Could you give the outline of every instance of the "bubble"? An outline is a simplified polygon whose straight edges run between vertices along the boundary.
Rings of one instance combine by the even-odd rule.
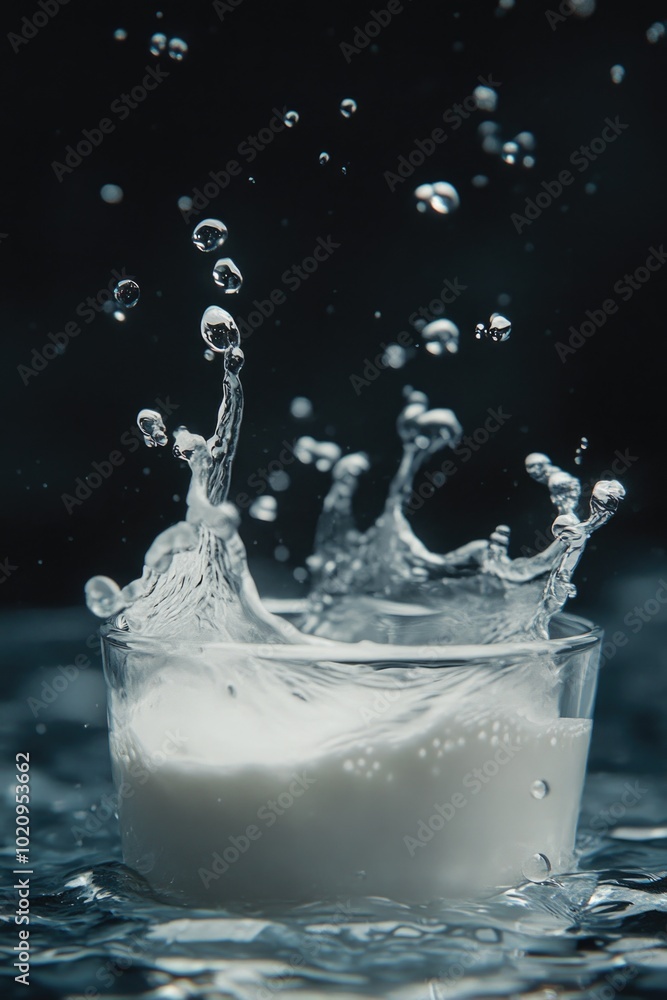
[[[646,38],[650,44],[655,44],[662,39],[665,35],[666,28],[664,22],[655,22],[646,30]]]
[[[320,165],[326,165],[330,160],[330,155],[326,151],[322,151],[319,155],[318,161]]]
[[[215,283],[227,294],[233,294],[239,291],[243,282],[243,277],[238,267],[231,258],[221,258],[216,263],[212,272]]]
[[[249,507],[250,516],[257,520],[267,522],[274,522],[277,516],[277,503],[276,498],[270,495],[263,495],[256,498]]]
[[[240,333],[234,320],[230,313],[221,307],[213,305],[208,307],[203,314],[201,322],[201,335],[210,349],[217,353],[222,353],[230,347],[237,347],[240,343]]]
[[[134,280],[128,279],[123,279],[115,286],[113,294],[117,303],[127,308],[134,308],[138,303],[140,296],[140,287]]]
[[[161,414],[155,410],[145,408],[140,411],[137,416],[137,424],[139,428],[144,436],[144,441],[147,447],[165,447],[168,443],[168,437],[164,423]]]
[[[540,883],[545,881],[551,872],[551,864],[546,854],[536,853],[529,858],[522,866],[522,873],[527,880],[534,883]]]
[[[171,58],[176,61],[183,61],[183,60],[188,52],[188,45],[181,37],[174,37],[169,42],[168,53]]]
[[[488,337],[496,343],[507,341],[510,337],[512,328],[511,323],[507,318],[494,312],[490,318],[488,331],[487,332]]]
[[[530,793],[533,798],[540,800],[544,798],[549,794],[550,788],[547,782],[542,779],[537,779],[532,784],[530,788]]]
[[[306,397],[302,396],[298,396],[293,398],[290,404],[290,413],[293,418],[298,419],[308,419],[312,417],[313,413],[313,403]]]
[[[150,53],[155,56],[159,56],[165,49],[167,45],[167,38],[165,34],[159,32],[152,35],[150,42]]]
[[[105,618],[118,612],[125,606],[120,589],[113,579],[105,576],[97,576],[90,579],[85,586],[85,597],[87,606],[92,613],[101,618]]]
[[[123,190],[119,185],[113,184],[104,184],[100,190],[100,195],[103,201],[108,204],[117,204],[122,201],[124,194]]]
[[[423,213],[429,208],[439,214],[449,214],[458,208],[460,200],[457,190],[448,182],[441,181],[433,184],[422,184],[415,190],[414,194],[417,200],[417,209]]]
[[[431,355],[439,356],[445,353],[457,353],[459,344],[459,328],[449,319],[438,319],[427,324],[421,331],[421,335],[425,342],[426,349]]]
[[[222,246],[226,240],[228,235],[228,230],[224,223],[217,219],[213,219],[209,218],[201,221],[194,229],[191,238],[194,245],[202,252],[210,252],[216,250]]]
[[[480,110],[492,112],[496,110],[498,95],[492,88],[486,86],[480,85],[473,90],[473,95]]]
[[[113,36],[115,40],[120,41],[125,41],[127,38],[127,30],[119,28],[115,31]]]
[[[290,552],[287,546],[281,544],[277,546],[274,550],[274,557],[276,561],[281,562],[286,562],[289,558]]]
[[[614,84],[620,84],[625,77],[625,69],[621,64],[617,64],[611,67],[610,72],[611,79]]]
[[[407,354],[404,348],[397,344],[390,344],[385,348],[382,358],[384,365],[396,370],[404,366],[407,359]]]
[[[344,118],[349,119],[356,111],[358,106],[356,100],[349,98],[345,98],[340,102],[339,109],[340,113]]]
[[[284,123],[287,128],[291,128],[295,126],[299,121],[299,115],[295,110],[290,110],[285,113],[284,119]]]

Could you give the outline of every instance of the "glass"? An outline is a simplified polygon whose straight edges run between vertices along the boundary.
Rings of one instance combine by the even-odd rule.
[[[572,866],[575,833],[587,759],[602,631],[571,615],[556,617],[548,641],[458,646],[324,643],[292,645],[185,641],[136,636],[108,624],[102,630],[104,668],[108,687],[110,744],[125,862],[143,874],[156,892],[187,903],[214,906],[242,900],[314,900],[339,895],[379,895],[409,902],[476,893],[528,879],[539,881]],[[289,616],[293,604],[272,606]]]

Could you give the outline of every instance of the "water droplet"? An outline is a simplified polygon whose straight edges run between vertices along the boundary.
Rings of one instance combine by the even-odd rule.
[[[160,413],[155,410],[146,408],[141,410],[137,416],[137,424],[139,428],[144,436],[144,441],[147,447],[154,447],[158,446],[163,447],[168,444],[168,437],[165,426]]]
[[[294,447],[294,453],[299,461],[305,464],[314,463],[317,469],[324,472],[329,471],[341,456],[341,448],[333,442],[319,442],[309,436],[303,436],[296,441]]]
[[[514,141],[523,149],[527,151],[534,151],[536,144],[536,140],[534,134],[529,131],[522,131],[516,135]]]
[[[344,118],[349,119],[356,111],[358,106],[356,100],[349,98],[345,98],[340,102],[339,109],[340,113]]]
[[[191,197],[187,196],[180,196],[177,202],[178,208],[183,212],[188,212],[192,209],[193,205],[193,201]]]
[[[505,317],[494,312],[490,318],[488,331],[487,332],[488,337],[496,343],[507,341],[511,334],[512,329],[511,322]]]
[[[237,347],[240,343],[240,335],[237,325],[229,312],[218,306],[209,306],[204,312],[201,322],[201,335],[210,349],[217,353],[221,353],[231,347]]]
[[[130,279],[123,279],[114,287],[114,297],[117,303],[127,308],[134,308],[138,303],[140,296],[140,287],[136,282]]]
[[[115,31],[113,36],[115,40],[119,41],[123,41],[127,39],[127,30],[119,28]]]
[[[478,323],[475,327],[475,338],[479,340],[488,333],[483,323]]]
[[[404,348],[397,344],[389,344],[385,349],[382,358],[383,364],[386,366],[396,370],[404,366],[407,359],[407,354]]]
[[[421,331],[421,335],[425,342],[426,350],[437,357],[445,352],[454,353],[458,352],[459,338],[459,328],[449,319],[438,319],[427,324]]]
[[[546,854],[536,853],[527,860],[522,867],[522,872],[524,876],[528,881],[536,883],[544,882],[548,877],[551,872],[551,864]]]
[[[250,516],[257,520],[267,522],[273,522],[277,516],[277,503],[276,498],[270,495],[261,495],[254,500],[249,508]]]
[[[503,144],[502,151],[502,158],[506,164],[515,164],[519,156],[519,145],[513,141],[508,141]]]
[[[655,44],[662,39],[665,35],[666,28],[664,22],[655,22],[646,30],[646,38],[650,44]]]
[[[586,437],[582,437],[580,441],[579,445],[576,450],[575,459],[574,458],[575,464],[579,465],[583,464],[583,454],[589,446],[589,442]]]
[[[127,317],[123,311],[119,310],[115,310],[113,313],[113,318],[118,322],[125,322]]]
[[[215,354],[209,347],[202,353],[206,361],[211,362],[215,359]]]
[[[617,64],[612,66],[610,72],[611,79],[614,84],[620,84],[623,80],[625,76],[625,69],[621,64]]]
[[[290,404],[290,413],[293,418],[298,419],[310,419],[313,414],[313,403],[306,397],[298,396],[293,398]]]
[[[584,188],[586,194],[593,194],[597,192],[597,185],[593,182],[587,182]]]
[[[100,195],[103,201],[108,204],[116,204],[122,201],[124,194],[123,190],[119,185],[111,184],[104,184],[100,190]]]
[[[480,85],[473,90],[473,96],[477,102],[477,106],[480,110],[492,112],[496,109],[498,98],[496,91],[484,85]]]
[[[299,121],[299,115],[295,110],[290,110],[285,113],[284,119],[284,123],[286,127],[291,128],[295,126]]]
[[[330,160],[330,155],[326,151],[322,151],[319,155],[319,165],[323,165],[327,164]]]
[[[150,42],[150,53],[155,56],[159,56],[165,49],[167,45],[167,38],[165,34],[159,32],[152,35]]]
[[[488,176],[479,174],[472,177],[472,183],[474,187],[481,188],[487,186],[489,182]]]
[[[270,473],[268,477],[268,482],[271,489],[275,492],[283,492],[289,488],[291,481],[289,475],[283,470],[277,470]]]
[[[176,61],[183,61],[183,60],[188,52],[188,45],[181,37],[174,37],[169,42],[168,53],[171,58]]]
[[[228,258],[222,258],[216,262],[213,271],[213,277],[216,284],[227,294],[232,294],[238,292],[242,285],[243,281],[243,277],[239,269],[232,259]]]
[[[458,193],[454,187],[448,182],[441,181],[433,184],[422,184],[415,190],[414,194],[417,199],[417,207],[419,211],[424,212],[429,208],[439,214],[449,214],[458,208],[460,201]]]
[[[228,234],[228,230],[224,223],[219,220],[210,218],[201,221],[194,229],[191,238],[194,245],[202,252],[210,252],[216,250],[222,246],[227,238]]]
[[[530,793],[533,798],[540,800],[544,798],[549,794],[550,788],[547,782],[542,779],[537,779],[532,784],[530,788]]]
[[[90,611],[98,617],[105,618],[121,610],[125,605],[119,586],[111,578],[104,576],[97,576],[90,579],[85,586],[85,595],[86,603]]]
[[[283,545],[278,545],[274,550],[274,557],[276,561],[281,562],[286,562],[289,558],[290,552],[287,546]]]

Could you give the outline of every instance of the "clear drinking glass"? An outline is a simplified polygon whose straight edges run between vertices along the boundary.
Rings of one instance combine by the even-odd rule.
[[[556,617],[548,641],[458,646],[412,646],[318,642],[293,645],[185,641],[137,636],[109,624],[102,629],[104,668],[108,687],[110,744],[125,862],[143,874],[155,891],[182,902],[209,906],[245,900],[314,900],[339,895],[379,895],[412,902],[475,893],[529,879],[540,881],[570,867],[589,744],[601,638],[600,630],[570,615]]]

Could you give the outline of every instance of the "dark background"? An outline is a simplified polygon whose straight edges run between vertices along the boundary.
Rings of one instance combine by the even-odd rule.
[[[578,608],[617,628],[628,610],[653,596],[666,569],[662,512],[665,269],[622,304],[612,286],[666,239],[665,114],[667,39],[649,45],[645,30],[665,13],[663,3],[636,3],[549,23],[544,6],[521,1],[504,13],[492,3],[406,3],[369,46],[346,59],[340,49],[369,19],[374,5],[243,1],[220,18],[210,2],[87,4],[72,0],[15,53],[5,36],[40,8],[26,3],[5,5],[2,17],[3,146],[0,215],[3,299],[4,525],[2,557],[11,568],[0,593],[13,609],[81,604],[84,580],[99,572],[125,583],[139,574],[143,553],[156,533],[182,515],[188,475],[167,449],[129,452],[120,442],[141,407],[168,396],[180,407],[168,422],[210,435],[217,406],[218,367],[203,361],[199,324],[203,308],[217,301],[241,318],[280,284],[282,273],[311,253],[318,237],[331,236],[341,247],[244,343],[246,410],[233,490],[246,491],[248,478],[299,434],[333,438],[345,449],[366,449],[374,465],[358,496],[362,523],[376,515],[399,452],[393,426],[406,382],[428,392],[432,405],[452,407],[469,433],[498,405],[513,417],[414,518],[415,529],[438,551],[487,534],[500,521],[512,525],[514,554],[548,526],[553,515],[547,495],[523,473],[523,456],[537,448],[571,471],[582,434],[591,442],[580,471],[587,483],[609,469],[617,449],[633,456],[623,509],[590,547],[578,575]],[[272,592],[299,592],[291,572],[308,554],[326,475],[293,463],[289,491],[278,494],[280,517],[270,525],[243,516],[242,530],[256,575]],[[447,313],[462,329],[456,357],[432,358],[421,347],[401,371],[387,370],[357,395],[349,379],[408,327],[408,315],[437,296],[447,278],[467,287]],[[209,215],[223,218],[231,234],[220,255],[233,256],[246,278],[240,295],[225,298],[209,275],[216,256],[197,253],[177,203],[232,159],[244,169],[195,221]],[[25,386],[17,369],[72,319],[80,302],[108,286],[113,267],[137,276],[142,300],[123,325],[104,313],[81,327],[82,333]],[[476,111],[393,193],[383,176],[489,73],[499,83],[497,112]],[[532,171],[483,152],[476,126],[488,118],[500,123],[503,140],[530,129],[537,139]],[[620,310],[564,364],[553,345],[611,296]],[[419,215],[412,195],[417,183],[448,180],[460,191],[461,207],[452,216]],[[509,217],[567,167],[576,181],[520,235]],[[238,144],[268,125],[275,107],[299,111],[299,125],[283,132],[249,165]],[[68,513],[61,497],[118,448],[125,462],[83,503]],[[116,130],[59,182],[51,166],[106,116]],[[109,111],[111,104],[158,64],[169,76],[124,122]],[[605,118],[618,116],[628,127],[583,174],[571,168],[570,155],[602,133]],[[497,308],[511,318],[514,332],[505,344],[474,340],[473,327]],[[155,30],[185,39],[190,50],[182,63],[149,55],[149,38]],[[296,393],[311,397],[316,413],[309,423],[290,418],[289,403]],[[123,203],[108,206],[98,192],[108,182],[123,187]],[[271,551],[280,541],[292,554],[278,575]],[[346,121],[337,109],[345,96],[358,100],[358,112]],[[610,67],[620,62],[627,72],[620,86],[611,82]],[[470,183],[476,173],[490,178],[483,190]]]

